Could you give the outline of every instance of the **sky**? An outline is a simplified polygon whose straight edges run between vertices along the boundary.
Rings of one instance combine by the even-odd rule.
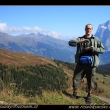
[[[66,40],[72,39],[83,35],[85,34],[85,30],[84,29],[86,24],[90,23],[93,25],[93,29],[92,33],[95,34],[98,28],[99,24],[102,24],[110,20],[110,6],[99,6],[97,5],[93,6],[87,5],[89,6],[67,5],[43,5],[20,5],[14,5],[8,5],[1,5],[0,8],[0,31],[3,32],[10,34],[15,36],[21,34],[26,34],[33,33],[37,34],[39,32],[43,33],[43,34],[52,36],[52,37],[61,39]]]

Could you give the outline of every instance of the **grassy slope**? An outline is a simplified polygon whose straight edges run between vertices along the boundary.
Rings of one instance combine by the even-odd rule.
[[[9,104],[13,103],[18,104],[42,104],[68,104],[85,104],[85,98],[87,93],[85,91],[79,90],[78,95],[81,96],[77,99],[72,99],[65,94],[60,92],[60,93],[56,91],[54,92],[46,92],[48,91],[43,92],[42,96],[30,97],[27,98],[22,95],[22,94],[19,96],[13,96],[13,93],[11,91],[5,90],[0,93],[0,103],[3,104],[7,103]],[[45,64],[50,63],[56,66],[57,66],[53,60],[48,58],[43,58],[45,57],[38,56],[31,54],[27,54],[19,52],[20,53],[13,52],[6,50],[0,49],[0,62],[7,65],[24,66],[28,65]],[[104,93],[101,93],[97,95],[101,95],[105,97],[110,97],[110,83],[109,78],[110,76],[106,79],[103,79],[103,76],[101,74],[97,74],[98,79],[97,81],[100,88],[104,89]],[[69,94],[73,93],[72,92],[72,88],[71,83],[72,85],[72,79],[73,71],[68,69],[65,65],[64,68],[63,66],[64,70],[67,74],[69,78],[69,83],[68,81],[69,87],[66,91]],[[101,100],[95,97],[92,97],[92,104],[108,104],[108,103]],[[107,83],[103,84],[103,80],[105,81],[106,80],[106,82]],[[97,93],[98,92],[94,93],[97,94]]]
[[[0,96],[0,103],[3,104],[19,104],[17,105],[24,104],[22,105],[29,104],[34,104],[43,105],[47,104],[52,105],[66,105],[64,104],[68,105],[72,105],[70,104],[75,105],[83,105],[87,104],[85,102],[86,93],[82,91],[79,92],[78,96],[81,96],[77,99],[74,99],[69,97],[62,93],[54,92],[49,92],[45,91],[42,95],[43,96],[29,97],[28,98],[21,96],[23,95],[18,96],[14,96],[12,95],[8,96],[7,94],[3,95],[3,92]],[[103,104],[108,104],[108,103],[99,99],[95,97],[92,97],[92,104],[96,105],[100,104],[98,105]]]

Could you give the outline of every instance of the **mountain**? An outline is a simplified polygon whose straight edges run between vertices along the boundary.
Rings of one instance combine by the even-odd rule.
[[[97,30],[95,34],[95,36],[96,36],[101,39],[101,40],[103,43],[106,50],[110,50],[110,42],[109,44],[110,40],[110,20],[108,20],[108,21],[104,23],[99,25]]]
[[[101,62],[100,64],[106,64],[110,63],[110,58],[109,60],[110,52],[110,42],[109,44],[110,40],[110,20],[106,21],[105,23],[101,24],[99,24],[98,28],[95,34],[95,36],[97,36],[102,42],[105,48],[105,52],[102,54],[100,54],[100,58]]]
[[[12,36],[5,33],[0,32],[0,48],[2,48],[13,51],[18,52],[30,53],[46,57],[54,59],[63,61],[68,62],[74,62],[74,56],[75,48],[73,48],[69,46],[67,41],[62,40],[53,38],[50,36],[41,34],[41,33],[36,34],[32,33],[27,35],[20,34],[22,35],[16,36]]]

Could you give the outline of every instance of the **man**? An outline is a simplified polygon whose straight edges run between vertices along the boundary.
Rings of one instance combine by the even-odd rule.
[[[91,94],[94,87],[94,77],[96,73],[96,67],[98,67],[100,61],[99,58],[99,54],[102,54],[104,51],[104,47],[101,41],[97,37],[93,36],[92,32],[93,28],[92,24],[87,24],[85,27],[85,35],[81,37],[79,37],[74,40],[70,40],[69,42],[69,46],[77,46],[77,48],[75,56],[76,67],[74,72],[73,79],[73,95],[71,96],[76,97],[77,95],[77,91],[79,87],[81,81],[84,75],[85,72],[87,80],[88,86],[88,92],[86,102],[88,104],[92,103],[91,102]],[[88,61],[90,62],[87,62]]]

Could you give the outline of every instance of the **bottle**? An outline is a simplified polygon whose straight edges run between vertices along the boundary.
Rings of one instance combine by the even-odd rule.
[[[90,40],[85,43],[85,48],[88,47],[92,46],[90,44]]]

